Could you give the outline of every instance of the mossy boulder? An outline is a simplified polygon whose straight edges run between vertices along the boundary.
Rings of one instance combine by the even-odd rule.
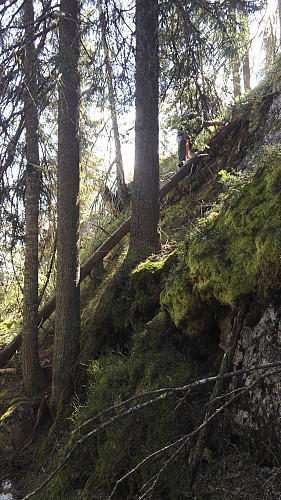
[[[189,275],[188,268],[180,267],[180,266],[172,270],[168,279],[166,280],[165,287],[160,296],[160,303],[163,309],[167,311],[176,327],[178,328],[190,337],[199,337],[210,328],[212,313],[207,303],[204,303],[200,298],[199,294],[193,291],[193,284]]]
[[[186,265],[189,269],[194,291],[198,292],[202,300],[210,301],[214,298],[222,304],[226,304],[236,308],[240,299],[248,295],[258,294],[264,297],[272,291],[280,288],[281,215],[281,192],[280,187],[281,165],[281,147],[265,147],[255,159],[256,163],[256,171],[254,175],[249,177],[246,183],[226,198],[217,217],[207,220],[205,226],[201,226],[197,234],[191,236],[186,246]]]
[[[175,263],[177,258],[176,254],[176,250],[173,245],[170,245],[165,247],[159,255],[152,256],[144,262],[140,263],[131,273],[131,277],[135,291],[133,310],[136,317],[140,317],[145,321],[151,320],[160,304],[159,301],[161,291],[163,287],[163,283],[170,269]]]
[[[87,400],[81,405],[77,399],[72,419],[75,427],[99,414],[99,418],[90,422],[80,431],[72,435],[65,445],[63,457],[77,440],[100,425],[105,425],[104,429],[84,442],[81,450],[78,448],[70,463],[60,472],[46,491],[44,498],[53,499],[58,498],[69,499],[72,491],[80,491],[80,498],[87,499],[95,497],[107,499],[117,480],[151,454],[156,453],[155,459],[146,460],[137,470],[119,485],[113,498],[133,498],[140,490],[141,486],[156,474],[169,455],[163,452],[158,455],[157,451],[177,440],[191,430],[198,420],[202,406],[206,401],[206,396],[201,394],[190,395],[179,392],[178,394],[153,394],[149,392],[165,387],[179,387],[184,385],[198,377],[196,365],[189,355],[181,353],[169,340],[169,317],[162,310],[153,320],[135,330],[125,353],[111,352],[90,364],[88,374]],[[184,488],[188,466],[183,467],[178,460],[172,462],[167,474],[160,479],[155,490],[155,498],[177,498],[177,490],[180,482]],[[107,426],[106,422],[115,418],[117,423]],[[120,416],[129,409],[128,416]],[[105,408],[113,408],[105,413]],[[125,402],[132,397],[130,403]],[[158,399],[153,403],[149,401]]]
[[[22,401],[11,406],[0,418],[0,448],[3,456],[10,454],[20,448],[28,438],[34,425],[36,417],[36,407],[31,401]]]

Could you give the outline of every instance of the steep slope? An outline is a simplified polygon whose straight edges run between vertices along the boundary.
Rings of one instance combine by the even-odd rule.
[[[161,254],[152,256],[133,270],[104,316],[97,317],[89,306],[83,317],[83,362],[77,373],[77,392],[70,426],[57,443],[50,437],[34,469],[29,491],[42,482],[69,453],[64,465],[34,498],[57,499],[151,498],[160,500],[189,498],[212,499],[280,499],[279,462],[281,458],[280,425],[281,280],[280,268],[281,240],[281,75],[277,73],[238,109],[239,127],[234,127],[227,139],[219,141],[198,160],[190,162],[188,175],[163,198],[161,227],[164,244]],[[87,293],[91,293],[91,284],[87,285]],[[38,477],[38,469],[46,471]]]
[[[280,379],[278,363],[281,344],[280,314],[281,178],[281,103],[279,79],[277,74],[273,81],[240,110],[241,121],[239,129],[234,129],[228,140],[200,162],[163,202],[162,215],[162,230],[168,241],[161,254],[150,258],[136,268],[111,309],[110,320],[106,316],[104,324],[108,343],[114,351],[103,350],[94,361],[89,361],[86,403],[77,407],[73,417],[75,429],[88,420],[75,434],[83,443],[56,478],[44,498],[71,498],[71,494],[84,498],[144,498],[165,499],[190,498],[280,498],[280,486],[277,466],[280,459]],[[219,373],[221,377],[213,388],[210,383],[201,383],[202,389],[187,389],[192,380]],[[263,369],[247,373],[249,367],[277,361],[277,368],[272,365],[270,377]],[[96,336],[94,316],[85,326],[85,337]],[[242,368],[239,377],[223,378],[225,373]],[[73,446],[73,437],[65,446],[64,454]],[[201,429],[195,430],[203,420],[211,422]],[[153,391],[163,388],[160,400]],[[93,418],[101,413],[99,425]],[[170,391],[168,387],[178,387],[178,391]],[[106,407],[111,408],[107,414],[103,412]]]

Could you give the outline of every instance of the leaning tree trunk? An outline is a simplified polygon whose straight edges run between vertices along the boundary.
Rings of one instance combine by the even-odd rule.
[[[73,389],[73,383],[71,371],[78,357],[79,353],[80,316],[79,307],[79,176],[79,73],[78,69],[80,42],[80,0],[61,0],[60,7],[59,38],[59,62],[61,78],[59,86],[58,135],[58,203],[57,256],[56,318],[55,328],[52,390],[51,405],[54,414],[56,412],[59,402],[69,397]]]
[[[141,260],[154,252],[158,252],[160,248],[160,239],[158,229],[160,208],[159,207],[159,164],[158,145],[159,135],[158,112],[158,85],[159,63],[158,40],[158,0],[136,0],[136,67],[135,78],[136,92],[135,105],[136,109],[135,132],[135,158],[130,239],[128,258]]]
[[[26,142],[26,153],[27,165],[26,169],[25,214],[26,223],[25,240],[25,257],[24,280],[23,309],[22,363],[23,380],[26,391],[31,394],[36,392],[43,386],[43,373],[40,366],[38,348],[38,216],[40,173],[39,148],[38,141],[39,123],[36,105],[37,97],[37,60],[35,42],[33,0],[25,0],[24,5],[25,45],[25,57],[24,62],[25,80],[24,99]]]

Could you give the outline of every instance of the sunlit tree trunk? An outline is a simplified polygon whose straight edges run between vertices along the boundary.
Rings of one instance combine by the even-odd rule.
[[[233,89],[234,99],[235,99],[241,96],[241,92],[240,69],[240,61],[239,56],[237,50],[238,50],[237,35],[237,0],[232,0],[232,6],[231,11],[233,19],[233,35],[234,45],[233,50],[234,54],[232,60],[232,69]]]
[[[158,143],[159,137],[158,114],[158,81],[159,65],[158,42],[158,0],[136,0],[136,93],[135,106],[136,110],[135,127],[135,159],[131,224],[129,254],[137,258],[142,259],[154,252],[160,251],[160,241],[158,229],[159,219],[159,166]]]
[[[279,46],[281,46],[281,0],[278,0],[278,8],[279,24]]]
[[[39,124],[37,108],[37,58],[34,40],[35,36],[34,27],[34,13],[32,0],[25,0],[23,8],[25,32],[25,46],[24,71],[25,75],[24,102],[24,107],[26,138],[26,156],[27,162],[25,184],[25,218],[26,222],[25,241],[25,257],[24,280],[23,309],[22,364],[23,379],[25,388],[28,393],[35,393],[43,386],[43,374],[39,363],[38,344],[38,213],[40,182],[40,167],[38,138],[39,130]]]
[[[98,0],[100,24],[101,28],[102,43],[104,52],[105,60],[105,68],[107,80],[108,88],[108,94],[111,117],[114,137],[115,149],[116,176],[118,193],[122,201],[123,193],[124,195],[125,181],[124,170],[123,165],[121,147],[120,137],[118,125],[117,115],[115,94],[114,89],[113,77],[113,73],[110,55],[109,48],[107,40],[107,35],[106,20],[103,8],[103,0]]]
[[[79,349],[80,316],[79,311],[79,170],[79,73],[78,69],[80,42],[80,0],[61,0],[60,5],[59,38],[59,67],[60,71],[59,92],[58,127],[58,220],[57,243],[57,274],[55,336],[54,343],[53,378],[51,406],[54,414],[60,402],[69,398],[73,389],[72,370],[78,357]]]
[[[241,40],[242,48],[243,52],[242,59],[242,67],[244,87],[245,92],[251,89],[251,82],[250,84],[251,77],[250,60],[250,56],[249,52],[250,48],[249,44],[250,34],[248,18],[245,6],[241,4],[239,7],[240,26]]]

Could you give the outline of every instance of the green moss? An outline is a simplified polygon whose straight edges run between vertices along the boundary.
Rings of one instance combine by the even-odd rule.
[[[174,439],[183,424],[180,410],[176,410],[176,397],[163,397],[160,402],[136,413],[136,415],[120,420],[117,426],[112,427],[98,437],[96,444],[97,450],[97,456],[92,461],[95,465],[85,486],[84,494],[85,498],[89,498],[94,494],[104,499],[113,487],[116,480],[138,463],[148,454],[152,453]],[[181,384],[189,380],[194,374],[194,365],[174,349],[145,350],[143,342],[134,339],[130,356],[120,356],[112,355],[91,366],[91,384],[87,408],[96,413],[106,404],[111,405],[136,394],[156,388]],[[159,457],[156,462],[151,460],[145,464],[119,488],[116,498],[133,497],[143,483],[150,479],[159,467]],[[176,488],[176,481],[175,468],[173,468],[165,479],[168,483],[170,489]],[[195,416],[190,411],[188,424],[184,423],[187,430],[194,420]],[[160,491],[165,486],[159,482]],[[139,347],[136,351],[132,349]]]
[[[254,176],[248,183],[240,188],[236,194],[227,198],[218,216],[205,225],[187,244],[186,259],[186,265],[190,271],[190,277],[194,285],[194,290],[198,292],[202,300],[210,300],[213,296],[222,304],[228,304],[235,307],[242,296],[259,292],[265,297],[270,290],[280,288],[280,264],[281,234],[280,204],[281,200],[280,182],[281,170],[281,156],[280,149],[268,149],[262,158],[263,163]]]
[[[198,419],[199,410],[198,395],[190,401],[187,396],[179,395],[163,395],[160,401],[119,420],[116,424],[108,427],[86,441],[81,448],[78,447],[72,459],[53,481],[45,495],[49,500],[59,498],[68,500],[71,490],[80,489],[79,497],[86,500],[94,497],[107,498],[117,480],[151,453],[165,446],[190,430]],[[88,369],[89,380],[86,401],[83,405],[77,400],[72,418],[75,427],[102,411],[135,395],[158,388],[183,385],[196,378],[197,374],[194,362],[187,356],[182,354],[169,343],[165,342],[169,325],[169,317],[162,311],[147,325],[140,325],[133,335],[126,354],[111,352],[97,360],[92,361]],[[167,454],[162,454],[155,459],[144,463],[142,467],[119,486],[115,498],[132,498],[140,491],[140,487],[156,473],[167,458]],[[170,499],[175,498],[179,481],[184,482],[185,477],[179,464],[176,460],[171,466],[167,475],[160,480],[155,491],[165,499],[168,490]],[[78,439],[102,423],[133,406],[149,400],[154,397],[149,395],[104,414],[97,420],[69,439],[62,451],[61,456],[65,455]]]
[[[169,270],[174,264],[176,261],[176,251],[172,246],[164,247],[162,254],[151,257],[144,262],[140,264],[132,271],[131,276],[135,291],[134,305],[133,308],[138,310],[144,320],[147,321],[152,317],[159,306],[159,298],[161,290],[163,286],[162,284]]]
[[[208,306],[202,302],[198,294],[194,293],[192,281],[189,276],[188,269],[178,265],[170,274],[169,278],[166,282],[165,287],[160,296],[160,304],[169,314],[177,328],[181,329],[186,334],[193,337],[197,336],[205,330],[207,325],[209,322]]]
[[[12,408],[17,404],[23,400],[20,398],[14,398],[11,400],[6,400],[1,406],[1,411],[2,415],[0,417],[0,421],[4,420],[7,416]],[[5,390],[1,393],[4,395],[5,394]]]
[[[175,259],[176,250],[174,248],[171,252],[169,247],[159,256],[153,256],[149,258],[144,262],[140,263],[131,273],[131,277],[136,286],[141,282],[152,276],[160,276],[162,272],[169,270],[174,263]]]

